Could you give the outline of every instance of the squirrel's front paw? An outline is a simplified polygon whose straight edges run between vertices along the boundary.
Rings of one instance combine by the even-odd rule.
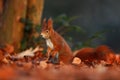
[[[59,64],[59,61],[57,57],[54,57],[50,56],[47,62],[48,63]]]

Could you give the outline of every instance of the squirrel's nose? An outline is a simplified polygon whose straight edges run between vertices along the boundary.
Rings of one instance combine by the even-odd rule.
[[[41,31],[40,36],[43,37],[44,37],[44,35]]]

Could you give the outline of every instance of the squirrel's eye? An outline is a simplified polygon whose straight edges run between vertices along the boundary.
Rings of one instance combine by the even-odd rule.
[[[46,30],[47,33],[50,31]]]

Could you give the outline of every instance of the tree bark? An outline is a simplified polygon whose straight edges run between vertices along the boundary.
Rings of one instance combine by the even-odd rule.
[[[38,24],[40,24],[43,10],[44,0],[28,0],[27,13],[27,18],[32,21],[35,25]]]
[[[5,6],[4,10],[5,8],[3,15],[3,22],[2,26],[0,30],[0,43],[7,44],[5,43],[13,44],[16,49],[18,49],[20,46],[20,42],[22,38],[23,34],[23,30],[24,26],[19,20],[22,16],[22,18],[25,18],[26,14],[26,12],[27,0],[6,0]]]
[[[33,27],[33,31],[31,35],[32,36],[38,37],[39,34],[35,32],[34,28],[35,30],[35,25],[40,25],[41,23],[42,14],[44,5],[44,0],[28,0],[27,13],[27,19],[31,21],[32,21],[33,25],[34,23]]]
[[[20,47],[20,43],[22,39],[23,35],[24,24],[19,21],[20,18],[26,18],[32,21],[34,25],[33,28],[34,29],[35,25],[39,25],[41,22],[42,12],[43,10],[44,0],[5,0],[4,10],[3,9],[3,2],[4,0],[0,0],[0,14],[2,14],[2,18],[0,16],[0,20],[2,19],[2,26],[0,26],[0,45],[1,43],[3,44],[7,44],[5,43],[12,44],[13,44],[15,48],[15,50],[18,50]],[[32,31],[34,32],[34,30]]]
[[[0,27],[2,27],[2,20],[3,8],[3,0],[0,0]]]

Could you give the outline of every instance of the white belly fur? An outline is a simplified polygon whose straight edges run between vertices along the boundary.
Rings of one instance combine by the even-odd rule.
[[[51,49],[55,49],[54,48],[53,44],[50,39],[47,39],[46,41],[47,47],[48,45]]]

